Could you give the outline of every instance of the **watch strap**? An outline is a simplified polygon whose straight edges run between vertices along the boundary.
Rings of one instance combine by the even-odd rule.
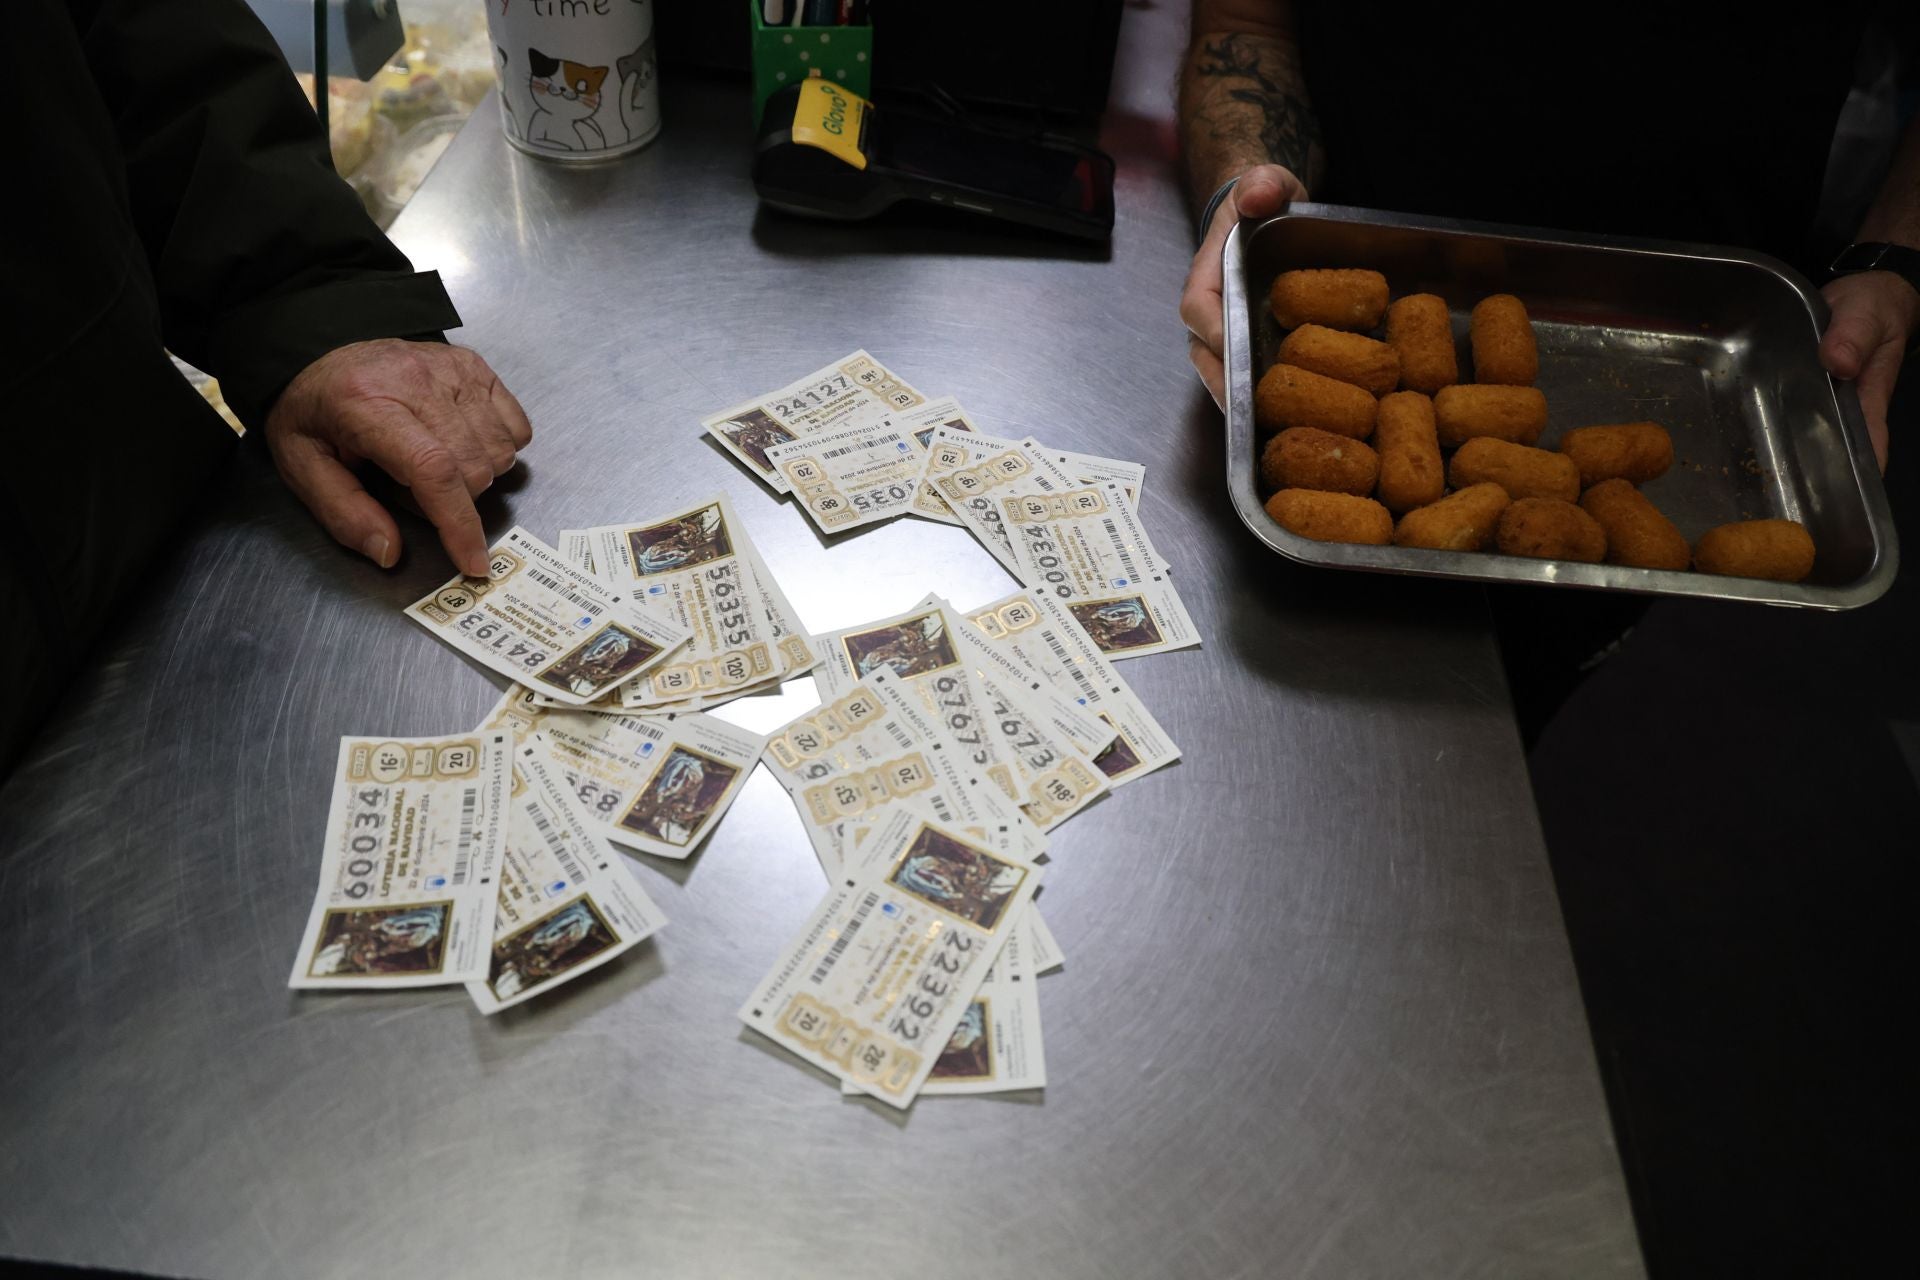
[[[1920,291],[1920,250],[1884,242],[1863,242],[1849,246],[1836,257],[1829,268],[1830,276],[1836,276],[1879,270],[1892,272],[1900,275]]]

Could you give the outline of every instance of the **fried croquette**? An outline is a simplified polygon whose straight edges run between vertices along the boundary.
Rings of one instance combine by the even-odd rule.
[[[1813,570],[1816,552],[1811,536],[1799,522],[1781,519],[1765,519],[1721,525],[1705,532],[1695,544],[1692,555],[1695,568],[1706,573],[1773,580],[1791,583],[1803,581]]]
[[[1432,504],[1409,512],[1402,516],[1392,538],[1395,546],[1441,550],[1474,551],[1483,548],[1511,501],[1501,486],[1489,483],[1476,485],[1458,491]]]
[[[1255,407],[1257,425],[1265,433],[1293,427],[1312,427],[1357,439],[1365,439],[1373,430],[1377,403],[1372,395],[1358,387],[1305,369],[1277,363],[1263,375],[1256,387]]]
[[[1451,458],[1447,479],[1457,489],[1484,482],[1498,483],[1513,498],[1551,498],[1570,502],[1578,499],[1580,491],[1578,469],[1567,455],[1489,437],[1467,440]]]
[[[1400,388],[1431,394],[1458,381],[1458,365],[1448,306],[1441,297],[1431,294],[1414,294],[1391,303],[1386,314],[1386,340],[1397,352],[1400,364]]]
[[[1470,319],[1470,335],[1475,381],[1482,384],[1531,386],[1538,374],[1538,357],[1536,340],[1524,303],[1512,294],[1496,294],[1483,299],[1473,308]]]
[[[1359,440],[1310,427],[1298,427],[1282,431],[1268,442],[1261,459],[1261,476],[1266,485],[1277,490],[1291,488],[1345,493],[1363,497],[1371,495],[1379,473],[1379,460],[1374,450]]]
[[[1275,279],[1270,294],[1270,307],[1279,325],[1291,329],[1307,323],[1350,331],[1374,329],[1387,308],[1389,293],[1385,277],[1377,271],[1354,269],[1287,270]]]
[[[1517,556],[1599,563],[1607,554],[1607,538],[1603,527],[1589,514],[1571,502],[1545,498],[1527,498],[1514,501],[1500,517],[1495,540],[1499,551]]]
[[[1653,569],[1686,570],[1691,562],[1691,550],[1680,530],[1643,494],[1625,479],[1611,479],[1592,487],[1580,498],[1580,506],[1600,524],[1607,538],[1607,563]]]
[[[1393,537],[1392,515],[1378,502],[1351,494],[1300,489],[1282,489],[1267,500],[1265,509],[1276,522],[1293,533],[1318,541],[1386,545]]]
[[[1672,439],[1664,428],[1652,421],[1576,428],[1565,433],[1557,447],[1576,462],[1583,487],[1591,487],[1609,479],[1624,479],[1635,484],[1645,483],[1663,474],[1673,463]]]
[[[1536,388],[1498,385],[1458,384],[1438,390],[1434,398],[1438,439],[1443,447],[1455,447],[1474,437],[1491,437],[1533,446],[1546,425],[1547,407],[1544,395]]]
[[[1429,398],[1417,391],[1392,392],[1379,401],[1375,440],[1379,460],[1378,499],[1393,512],[1400,514],[1439,501],[1445,490],[1444,471],[1437,439],[1433,406]]]
[[[1365,336],[1313,324],[1304,324],[1289,333],[1279,347],[1277,358],[1280,362],[1321,374],[1362,388],[1377,397],[1393,390],[1400,377],[1399,355],[1392,346]]]

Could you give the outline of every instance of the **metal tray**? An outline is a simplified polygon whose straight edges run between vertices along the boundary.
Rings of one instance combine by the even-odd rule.
[[[1229,488],[1238,514],[1256,536],[1285,557],[1312,565],[1439,577],[1751,601],[1829,610],[1871,603],[1891,586],[1899,557],[1890,512],[1854,390],[1829,378],[1815,354],[1828,309],[1804,278],[1777,260],[1734,249],[1563,233],[1301,203],[1276,219],[1235,227],[1223,249]],[[1269,366],[1282,336],[1266,304],[1272,280],[1283,270],[1306,267],[1364,267],[1384,273],[1394,294],[1438,293],[1451,307],[1463,375],[1470,370],[1466,337],[1470,307],[1488,293],[1511,292],[1527,302],[1540,345],[1539,385],[1550,407],[1545,447],[1573,426],[1647,419],[1663,423],[1675,439],[1676,465],[1644,490],[1691,541],[1714,524],[1778,516],[1805,524],[1818,548],[1814,572],[1801,584],[1472,553],[1321,543],[1287,532],[1266,515],[1259,493],[1253,399],[1257,376]]]

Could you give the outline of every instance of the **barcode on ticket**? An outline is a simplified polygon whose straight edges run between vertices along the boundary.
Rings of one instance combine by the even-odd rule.
[[[852,918],[811,974],[810,981],[816,985],[824,982],[831,969],[844,952],[879,899],[879,894],[869,892]]]
[[[1043,632],[1044,638],[1051,652],[1069,673],[1084,695],[1090,695],[1094,693],[1092,682],[1081,664],[1070,658],[1056,633],[1049,629]]]
[[[479,789],[471,787],[464,790],[457,836],[453,881],[456,885],[465,884],[469,876],[472,846],[479,799]]]
[[[1121,536],[1114,521],[1103,517],[1102,525],[1119,556],[1123,572],[1129,581],[1140,581],[1140,576],[1136,569],[1129,547],[1128,541]]]
[[[533,580],[559,594],[568,601],[585,610],[591,615],[598,616],[602,611],[602,607],[599,603],[574,592],[560,581],[536,568],[529,566],[526,571]]]
[[[587,878],[584,871],[576,861],[569,846],[558,829],[550,822],[544,805],[532,804],[527,806],[537,830],[551,852],[574,884],[584,883]]]
[[[890,434],[865,440],[826,451],[822,456],[822,460],[830,460],[866,449],[900,441],[901,437],[896,434]]]

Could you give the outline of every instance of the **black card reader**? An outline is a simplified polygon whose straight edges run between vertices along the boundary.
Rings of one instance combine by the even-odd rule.
[[[962,119],[893,105],[880,108],[824,78],[811,78],[774,94],[767,102],[756,144],[753,173],[756,190],[766,204],[793,213],[842,220],[867,219],[904,200],[923,201],[1093,240],[1109,240],[1113,224],[1114,161],[1103,152],[1050,135],[1026,136],[998,131]]]

